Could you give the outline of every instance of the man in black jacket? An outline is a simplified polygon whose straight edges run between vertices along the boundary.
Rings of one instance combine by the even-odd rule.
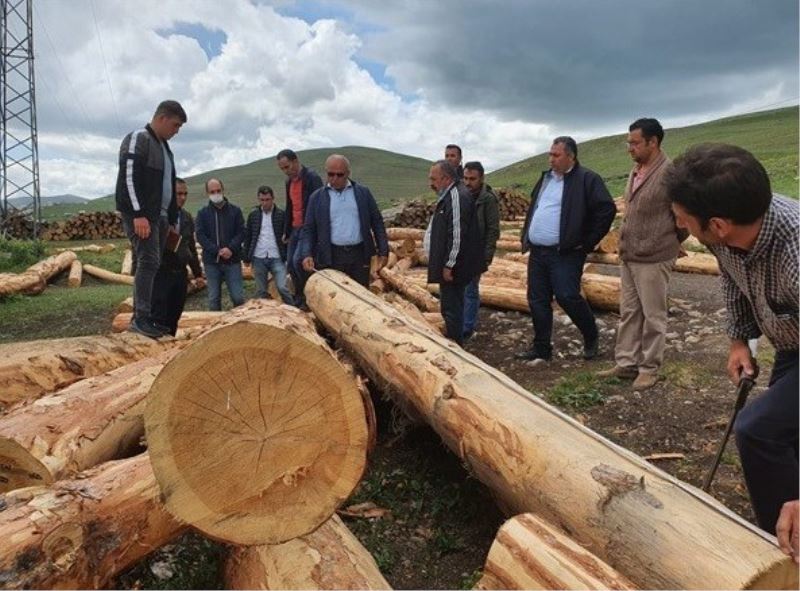
[[[115,193],[116,207],[121,214],[123,226],[130,241],[136,264],[134,283],[134,315],[129,329],[155,339],[167,333],[166,327],[157,326],[151,314],[154,281],[161,262],[168,226],[177,223],[177,206],[174,192],[175,174],[174,159],[167,141],[176,135],[187,119],[186,113],[177,101],[167,100],[159,104],[149,124],[125,136],[119,149],[119,167]]]
[[[482,260],[482,246],[477,227],[475,212],[475,201],[466,187],[458,181],[456,168],[446,160],[439,160],[431,167],[429,175],[430,186],[439,196],[424,239],[424,247],[428,254],[428,283],[440,284],[440,305],[448,337],[459,344],[463,343],[464,297],[466,286],[480,271]]]
[[[286,195],[285,216],[285,223],[282,239],[284,243],[288,244],[287,255],[287,266],[293,282],[295,306],[303,307],[305,303],[303,292],[307,274],[303,269],[298,253],[298,246],[310,195],[323,186],[320,176],[313,170],[302,165],[296,153],[288,148],[279,152],[277,156],[277,162],[280,169],[287,177],[285,184]]]
[[[599,336],[594,316],[590,307],[580,293],[581,277],[586,256],[607,233],[615,215],[615,205],[601,177],[594,172],[580,165],[577,159],[577,144],[571,137],[563,136],[554,140],[549,153],[550,170],[544,172],[531,193],[531,202],[521,236],[523,253],[530,250],[528,266],[528,299],[533,321],[534,335],[533,348],[515,355],[517,359],[530,360],[541,359],[549,361],[552,355],[552,302],[553,296],[581,332],[584,340],[584,359],[592,359],[598,355]]]
[[[198,256],[194,235],[195,228],[192,216],[183,209],[188,196],[187,182],[180,178],[175,179],[175,191],[177,207],[177,222],[174,230],[170,230],[172,237],[166,241],[167,245],[164,251],[161,264],[155,279],[152,304],[152,315],[156,323],[166,327],[173,336],[176,334],[178,323],[183,311],[187,294],[188,279],[187,264],[191,269],[196,282],[201,284],[204,280]]]
[[[286,245],[281,239],[284,226],[284,212],[274,204],[274,193],[271,187],[264,185],[258,188],[259,205],[249,214],[245,228],[243,252],[243,262],[252,265],[253,273],[257,289],[256,298],[266,298],[269,273],[274,277],[276,287],[284,303],[292,304],[293,300],[286,285]]]

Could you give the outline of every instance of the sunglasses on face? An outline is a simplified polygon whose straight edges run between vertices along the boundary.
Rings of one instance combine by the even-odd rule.
[[[327,176],[329,177],[342,178],[346,176],[346,173],[340,172],[327,172]]]

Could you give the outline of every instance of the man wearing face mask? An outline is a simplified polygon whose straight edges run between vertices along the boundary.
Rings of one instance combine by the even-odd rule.
[[[208,288],[209,309],[213,311],[221,311],[221,289],[223,280],[227,285],[234,307],[244,303],[243,282],[241,266],[241,255],[244,236],[244,221],[241,209],[225,199],[223,183],[218,179],[212,178],[206,181],[206,192],[209,198],[209,203],[197,213],[197,238],[203,249],[202,257],[205,269]]]

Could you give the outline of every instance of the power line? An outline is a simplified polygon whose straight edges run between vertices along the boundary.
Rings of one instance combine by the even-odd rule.
[[[98,41],[100,45],[102,59],[103,61],[105,75],[109,90],[112,102],[118,134],[122,133],[117,107],[109,75],[102,39],[95,12],[94,0],[90,0],[90,4]]]

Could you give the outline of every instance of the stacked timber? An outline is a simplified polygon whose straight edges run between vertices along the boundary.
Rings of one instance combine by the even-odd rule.
[[[67,220],[52,223],[41,234],[42,240],[91,240],[121,238],[125,237],[119,212],[107,212],[82,212],[73,216]]]
[[[434,202],[417,199],[408,202],[398,214],[391,220],[390,225],[398,227],[421,228],[426,228],[434,209]],[[525,216],[530,203],[528,196],[519,190],[510,188],[502,188],[494,190],[498,200],[500,220],[505,221],[512,221]]]
[[[30,210],[22,210],[9,206],[5,216],[0,217],[0,237],[27,240],[35,238],[35,225]],[[40,230],[47,228],[46,222],[39,225]]]
[[[501,221],[512,221],[520,218],[524,219],[530,204],[529,197],[521,191],[511,188],[501,188],[494,191],[497,196]]]

